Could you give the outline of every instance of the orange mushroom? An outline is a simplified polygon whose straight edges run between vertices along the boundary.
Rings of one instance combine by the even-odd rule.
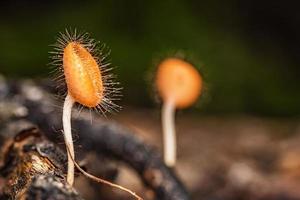
[[[64,101],[62,121],[63,121],[63,130],[65,143],[70,153],[68,153],[68,163],[67,182],[71,185],[73,185],[74,179],[74,164],[72,160],[75,157],[71,130],[71,118],[72,108],[75,102],[92,109],[96,109],[104,113],[112,110],[116,111],[119,107],[112,101],[113,97],[118,96],[119,88],[115,88],[116,83],[112,80],[113,76],[106,73],[111,69],[104,69],[109,65],[102,63],[105,59],[96,55],[99,50],[96,43],[86,34],[77,34],[76,30],[71,34],[67,29],[66,32],[60,34],[61,37],[57,39],[57,42],[54,46],[55,51],[49,53],[54,54],[52,57],[54,65],[57,65],[63,73],[61,76],[64,77],[64,82],[66,82],[67,90],[67,94]]]
[[[105,55],[93,40],[89,38],[87,34],[77,34],[76,29],[72,35],[67,29],[65,34],[61,33],[61,37],[57,39],[57,42],[54,46],[55,51],[51,52],[53,61],[52,64],[58,67],[64,73],[58,76],[60,77],[64,77],[63,81],[66,83],[67,91],[63,108],[63,117],[62,115],[64,137],[68,158],[67,182],[72,186],[74,181],[74,165],[87,177],[97,182],[102,183],[129,193],[137,199],[142,200],[142,198],[130,190],[124,187],[94,176],[86,172],[76,163],[75,159],[71,128],[71,120],[72,108],[75,102],[76,102],[91,109],[99,110],[103,114],[107,111],[117,111],[120,107],[111,100],[117,100],[121,89],[114,86],[119,84],[114,81],[114,76],[108,73],[112,68],[105,68],[110,64],[104,64]]]
[[[156,84],[157,90],[159,94],[163,101],[162,112],[162,127],[163,131],[164,153],[164,160],[167,166],[171,167],[175,165],[176,161],[176,139],[174,119],[175,117],[175,110],[189,107],[195,102],[201,93],[202,89],[202,78],[199,73],[194,66],[187,62],[181,59],[177,58],[167,58],[160,63],[157,70],[156,79]]]
[[[91,54],[78,42],[70,42],[65,48],[63,52],[63,63],[64,73],[68,90],[68,93],[65,99],[63,110],[63,123],[64,135],[66,143],[70,149],[71,156],[68,153],[68,166],[67,181],[71,186],[74,181],[74,166],[73,162],[69,156],[75,157],[73,144],[71,130],[71,113],[73,104],[77,102],[90,108],[95,107],[101,102],[103,94],[103,87],[101,75],[98,64]]]

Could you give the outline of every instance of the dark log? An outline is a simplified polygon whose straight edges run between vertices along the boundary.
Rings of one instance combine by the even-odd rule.
[[[94,122],[92,126],[88,118],[78,118],[73,120],[73,128],[78,135],[79,143],[86,152],[94,152],[102,156],[113,157],[126,163],[134,169],[140,176],[145,185],[152,189],[157,199],[164,200],[186,200],[190,199],[188,193],[174,172],[164,164],[159,153],[152,147],[146,144],[139,138],[130,131],[123,127],[113,123],[105,122],[98,117],[94,117]],[[51,95],[42,88],[29,82],[21,82],[16,84],[7,86],[8,90],[7,94],[13,94],[18,97],[17,103],[27,111],[25,118],[37,125],[46,135],[50,139],[56,143],[58,140],[57,134],[54,134],[55,130],[61,130],[61,111],[54,106],[56,104]],[[17,116],[12,115],[12,119]]]
[[[73,128],[78,136],[80,144],[85,151],[95,152],[99,154],[111,157],[111,156],[128,164],[136,171],[137,171],[145,185],[151,188],[156,195],[157,199],[164,200],[185,200],[189,199],[188,194],[184,187],[171,168],[169,168],[164,164],[160,155],[154,148],[146,144],[133,133],[126,128],[114,123],[107,123],[96,117],[94,117],[92,126],[89,119],[82,118],[72,120]],[[52,136],[48,134],[49,137],[53,138],[53,129],[60,130],[62,126],[61,125],[60,116],[59,112],[55,111],[45,113],[43,107],[48,106],[41,103],[36,103],[27,100],[25,104],[29,111],[28,119],[33,122],[39,125],[40,128],[46,132],[52,134]],[[43,102],[47,102],[45,99]]]

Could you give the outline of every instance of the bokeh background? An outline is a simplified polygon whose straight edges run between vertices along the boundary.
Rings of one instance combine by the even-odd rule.
[[[140,107],[154,107],[158,105],[152,99],[151,86],[151,81],[147,79],[156,60],[173,52],[180,51],[201,69],[206,82],[206,90],[193,113],[228,114],[237,113],[281,117],[296,117],[300,115],[300,78],[300,59],[299,55],[300,45],[300,18],[298,1],[246,0],[212,0],[208,1],[188,0],[162,0],[143,1],[137,0],[119,1],[115,0],[107,1],[94,1],[26,0],[20,1],[0,1],[0,72],[10,77],[48,77],[50,69],[47,65],[50,61],[48,57],[49,45],[54,43],[58,32],[70,27],[89,32],[92,37],[105,43],[112,49],[111,60],[116,67],[115,71],[124,88],[122,104]]]

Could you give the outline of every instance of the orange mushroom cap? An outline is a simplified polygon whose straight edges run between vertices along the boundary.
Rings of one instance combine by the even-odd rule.
[[[169,101],[171,100],[175,102],[176,108],[185,108],[191,106],[197,99],[201,93],[202,87],[202,78],[199,73],[194,66],[187,62],[183,60],[176,58],[167,58],[159,64],[157,72],[156,80],[157,90],[161,97],[165,101]]]
[[[101,101],[103,97],[103,86],[101,74],[99,67],[96,61],[87,49],[83,47],[84,46],[77,42],[70,42],[65,48],[63,52],[63,63],[64,73],[66,81],[69,94],[74,98],[76,102],[88,107],[96,107]]]

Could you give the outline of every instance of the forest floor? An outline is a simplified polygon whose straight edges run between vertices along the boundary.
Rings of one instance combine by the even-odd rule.
[[[241,115],[221,116],[195,115],[187,111],[179,111],[176,117],[176,124],[178,147],[178,161],[174,171],[187,188],[193,199],[236,200],[268,200],[272,199],[289,200],[300,199],[300,118],[267,118]],[[8,85],[3,82],[1,88],[3,101],[2,110],[2,119],[18,120],[26,116],[46,129],[51,133],[44,132],[47,136],[58,137],[59,124],[61,113],[55,109],[61,110],[60,104],[50,100],[52,95],[35,86],[32,82],[22,82]],[[105,120],[114,121],[123,126],[126,134],[132,133],[143,139],[146,143],[152,145],[162,153],[162,138],[160,120],[160,113],[158,109],[152,109],[133,108],[124,106],[123,110],[115,115],[111,115]],[[77,126],[81,131],[76,130],[76,123],[73,124],[74,130],[73,134],[79,162],[86,166],[89,172],[94,173],[106,165],[103,160],[99,160],[99,155],[93,155],[98,144],[93,146],[93,151],[88,151],[93,141],[97,139],[104,144],[107,138],[103,138],[105,131],[98,135],[90,128],[98,125],[91,126],[88,122],[89,112],[83,112],[79,116],[85,116]],[[113,169],[117,168],[118,174],[114,182],[129,188],[148,199],[153,199],[153,193],[142,186],[139,176],[124,162],[109,160],[107,166],[113,165]],[[78,176],[74,186],[85,199],[98,199],[99,192],[103,187],[93,184],[82,176]],[[108,194],[104,199],[108,200],[127,199],[132,199],[132,197],[126,198],[116,190],[108,192],[111,188],[107,188],[102,194]],[[94,123],[103,123],[103,118],[97,121],[95,116]],[[77,115],[74,111],[73,116],[74,123]],[[21,103],[25,103],[29,107],[24,107]],[[89,141],[91,134],[94,138]],[[62,141],[56,145],[63,145]],[[133,130],[128,132],[126,128]],[[143,177],[147,175],[142,173]]]
[[[182,111],[176,115],[176,122],[178,145],[178,161],[175,170],[192,195],[193,199],[296,199],[300,199],[300,119],[274,119],[249,116],[198,116]],[[162,145],[159,110],[136,110],[125,107],[119,114],[112,116],[113,120],[131,129],[148,143],[156,147],[162,152]],[[131,172],[125,171],[120,173],[118,182],[131,188],[139,188],[141,184],[137,181],[128,181],[128,176],[132,176]]]

